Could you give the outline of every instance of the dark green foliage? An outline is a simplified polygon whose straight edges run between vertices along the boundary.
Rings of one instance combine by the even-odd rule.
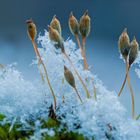
[[[11,129],[12,124],[7,119],[5,115],[1,114],[0,115],[0,140],[29,140],[31,136],[33,136],[35,130],[33,129],[35,125],[35,121],[31,120],[27,120],[28,123],[31,127],[27,129],[23,129],[23,124],[19,124],[21,123],[17,120],[16,121],[13,125],[13,126]],[[50,136],[46,133],[45,132],[43,133],[42,134],[41,140],[84,140],[88,139],[86,138],[81,134],[79,134],[75,132],[69,132],[66,125],[65,126],[61,124],[62,123],[55,118],[50,118],[50,117],[46,120],[42,118],[39,118],[36,120],[40,121],[42,130],[43,129],[46,128],[51,129],[55,132],[53,136]],[[6,119],[6,121],[3,125],[3,120]],[[61,125],[61,130],[60,128]]]

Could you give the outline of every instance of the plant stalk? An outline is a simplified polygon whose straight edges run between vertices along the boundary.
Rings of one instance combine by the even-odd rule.
[[[83,44],[82,51],[82,55],[84,59],[84,69],[87,70],[88,70],[88,65],[86,57],[86,50],[85,46],[86,42],[86,37],[83,37],[82,40],[82,46]]]
[[[55,95],[52,87],[50,81],[48,77],[47,69],[46,69],[45,65],[42,60],[39,52],[36,44],[34,40],[32,40],[32,42],[35,52],[39,59],[39,65],[42,64],[46,77],[46,79],[48,83],[50,90],[54,100],[54,107],[56,110],[56,96]]]
[[[64,55],[68,60],[72,66],[75,72],[82,84],[86,92],[87,98],[90,98],[90,94],[84,82],[76,69],[74,65],[69,57],[65,52],[65,51],[62,52]]]
[[[134,120],[135,116],[135,107],[134,94],[130,81],[130,78],[129,73],[127,70],[128,75],[127,73],[127,79],[130,91],[131,95],[132,105],[132,117]],[[127,62],[126,65],[126,69],[128,70],[129,66],[128,60],[125,62]]]
[[[75,89],[77,96],[78,94],[79,99],[81,102],[82,104],[83,102],[80,96],[76,87],[73,88]]]

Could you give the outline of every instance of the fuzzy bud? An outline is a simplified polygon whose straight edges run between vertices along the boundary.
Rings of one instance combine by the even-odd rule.
[[[27,29],[28,35],[31,40],[34,40],[36,36],[37,33],[36,26],[33,21],[34,20],[30,19],[26,21],[27,25]]]
[[[69,17],[69,23],[68,21],[69,25],[69,28],[72,34],[74,35],[78,35],[79,31],[79,24],[77,20],[74,16],[72,12],[71,13]]]
[[[57,30],[60,35],[61,35],[61,26],[59,21],[56,17],[56,15],[54,15],[54,16],[50,24],[50,25],[53,29]]]
[[[130,52],[129,55],[129,65],[130,65],[134,62],[138,55],[139,47],[139,45],[135,37],[134,37],[132,41],[130,46],[131,46]]]
[[[58,31],[53,28],[52,27],[48,25],[49,36],[50,40],[56,43],[55,46],[56,48],[60,48],[63,52],[64,51],[64,47],[63,40],[61,36],[58,32]]]
[[[71,71],[64,65],[64,75],[67,82],[74,88],[75,88],[75,80],[73,75]]]
[[[120,52],[125,60],[126,58],[127,60],[128,53],[129,55],[130,47],[130,41],[129,37],[127,33],[127,30],[126,27],[122,33],[119,38],[118,45]]]
[[[80,32],[83,38],[87,37],[89,35],[91,26],[90,23],[90,18],[88,14],[88,12],[87,10],[81,18],[80,17],[79,28]]]

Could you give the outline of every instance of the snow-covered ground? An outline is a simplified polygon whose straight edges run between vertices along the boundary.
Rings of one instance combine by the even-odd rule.
[[[51,84],[54,90],[55,94],[57,98],[57,105],[59,108],[56,112],[57,116],[61,116],[62,117],[65,113],[65,117],[61,119],[63,123],[67,123],[69,129],[81,133],[90,138],[94,136],[96,140],[106,140],[108,136],[112,140],[139,140],[140,136],[140,121],[133,120],[127,115],[127,111],[124,107],[120,102],[115,91],[109,91],[98,77],[97,75],[93,74],[89,71],[84,71],[82,64],[82,58],[80,54],[80,51],[72,40],[69,39],[64,42],[65,49],[70,58],[86,84],[91,94],[91,98],[87,100],[85,91],[69,62],[61,53],[61,51],[54,48],[53,43],[49,40],[47,30],[43,36],[39,35],[38,42],[42,46],[39,50],[43,60],[46,66]],[[42,83],[41,78],[34,82],[26,81],[20,72],[16,68],[13,64],[0,69],[0,112],[6,114],[12,121],[16,118],[20,117],[22,122],[26,124],[25,121],[30,115],[40,115],[45,118],[47,116],[46,109],[53,103],[53,99],[47,83],[48,82]],[[75,78],[77,88],[83,100],[83,104],[81,104],[74,91],[72,87],[64,80],[64,65],[66,65],[72,72]],[[97,100],[95,100],[94,95],[94,85],[96,88]],[[37,66],[37,61],[34,59],[33,64]],[[75,124],[79,124],[80,126],[77,130]],[[39,124],[37,121],[36,125],[37,129]],[[138,66],[137,73],[140,73]],[[63,104],[63,95],[65,99]],[[37,133],[41,132],[41,129],[37,132]]]

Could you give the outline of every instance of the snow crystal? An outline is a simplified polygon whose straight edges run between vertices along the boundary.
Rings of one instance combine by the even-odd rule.
[[[41,46],[39,49],[42,59],[46,66],[49,78],[55,94],[57,98],[57,104],[58,108],[56,111],[56,115],[60,118],[62,123],[65,124],[66,123],[69,131],[71,130],[83,134],[91,139],[94,136],[96,140],[106,140],[110,138],[112,140],[139,140],[140,134],[140,122],[131,119],[126,115],[127,110],[123,107],[119,100],[114,91],[110,91],[105,87],[100,79],[95,75],[94,75],[88,70],[84,71],[82,64],[82,57],[79,49],[77,49],[76,45],[73,41],[69,39],[64,42],[65,49],[70,58],[74,64],[76,68],[82,77],[88,88],[91,95],[91,99],[87,99],[85,91],[75,73],[68,60],[62,55],[60,50],[56,50],[52,42],[50,42],[47,31],[45,29],[45,33],[43,36],[39,35],[38,42]],[[47,83],[46,81],[43,85],[40,79],[36,83],[25,80],[22,75],[14,66],[10,65],[0,70],[0,92],[1,90],[0,99],[0,112],[5,114],[11,118],[21,117],[20,121],[24,123],[26,119],[32,115],[41,114],[46,120],[47,118],[46,110],[49,105],[53,103],[53,99]],[[80,94],[84,104],[81,104],[77,97],[75,92],[71,86],[64,80],[64,65],[66,65],[72,72],[75,78],[77,88]],[[34,139],[41,136],[42,133],[46,133],[52,137],[55,133],[52,129],[41,129],[40,126],[41,125],[39,121],[35,121],[35,126],[36,130],[34,136],[30,139]],[[94,98],[94,86],[96,87],[97,95],[97,102]],[[34,65],[37,65],[37,61],[34,61]],[[62,101],[63,95],[65,99],[63,103]],[[139,65],[140,68],[140,62]]]

